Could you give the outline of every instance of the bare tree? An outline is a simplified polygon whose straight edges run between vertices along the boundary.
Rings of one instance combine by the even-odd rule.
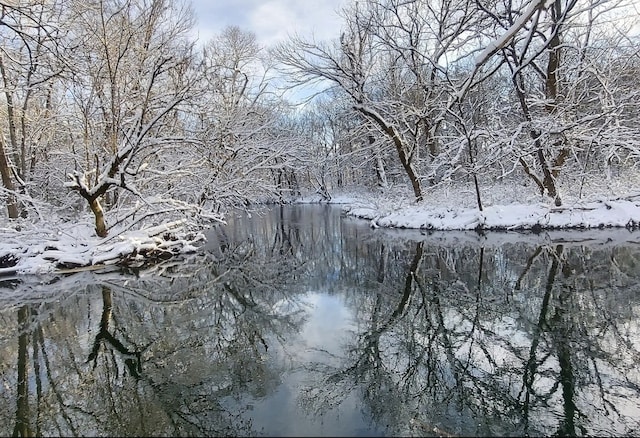
[[[296,187],[292,172],[298,164],[295,155],[298,151],[301,141],[288,123],[289,107],[275,92],[270,63],[267,54],[258,43],[254,34],[233,26],[227,28],[203,47],[201,67],[203,76],[200,88],[202,93],[196,112],[198,118],[197,123],[201,140],[203,160],[199,191],[201,204],[209,202],[217,209],[221,205],[241,205],[249,202],[279,199],[283,193]]]
[[[527,91],[531,86],[530,77],[525,76],[525,68],[530,67],[542,77],[546,113],[552,114],[555,110],[558,97],[561,33],[571,11],[576,5],[577,1],[573,0],[565,1],[557,0],[546,10],[541,2],[533,11],[530,25],[523,29],[521,37],[514,38],[501,50],[511,71],[514,89],[524,118],[529,127],[529,133],[533,142],[534,154],[542,176],[537,176],[531,169],[524,157],[520,157],[519,161],[527,175],[532,178],[542,193],[547,193],[555,202],[557,206],[561,205],[561,199],[558,193],[555,180],[561,167],[568,156],[568,150],[562,146],[562,136],[546,140],[542,132],[534,126],[534,117]],[[524,13],[520,12],[516,15],[505,7],[505,17],[510,28]],[[539,66],[536,60],[538,58],[546,58],[546,66]],[[552,143],[552,148],[548,152],[544,142]],[[536,44],[537,37],[541,39],[540,43]]]
[[[63,72],[63,51],[61,46],[64,33],[60,24],[64,20],[61,2],[55,1],[51,2],[29,1],[20,3],[10,2],[0,2],[0,33],[3,43],[0,49],[0,82],[3,92],[4,119],[0,127],[0,172],[6,193],[6,200],[9,218],[26,217],[27,211],[24,207],[24,200],[29,198],[27,187],[44,146],[43,140],[51,113],[52,81]]]
[[[327,80],[351,97],[352,107],[377,128],[371,135],[385,137],[394,147],[400,164],[411,184],[416,201],[422,201],[425,182],[433,184],[457,171],[464,147],[455,146],[453,150],[445,150],[441,141],[443,125],[450,104],[458,95],[449,72],[454,72],[458,64],[465,62],[467,49],[479,24],[479,17],[473,2],[463,0],[423,1],[370,0],[356,3],[353,7],[344,11],[345,29],[339,40],[332,45],[304,41],[297,39],[279,49],[280,60],[297,74],[298,83],[321,80]]]
[[[601,76],[600,84],[592,80],[594,56],[598,53],[592,34],[611,27],[612,21],[623,10],[630,11],[629,6],[621,1],[593,2],[582,2],[575,0],[556,0],[551,2],[524,2],[516,6],[511,2],[500,2],[488,5],[478,1],[480,10],[493,21],[493,26],[487,26],[484,36],[486,47],[476,60],[476,66],[485,63],[494,55],[499,59],[499,68],[506,68],[505,78],[509,78],[514,99],[510,107],[517,110],[510,113],[514,123],[509,123],[511,132],[504,133],[503,138],[511,138],[516,161],[542,194],[550,197],[558,207],[562,204],[557,177],[570,159],[584,157],[583,150],[592,148],[589,144],[600,143],[612,107],[592,111],[595,106],[587,104],[591,96],[615,90],[604,83],[610,81]],[[629,36],[627,24],[621,21],[617,31],[624,36],[620,42]]]
[[[81,2],[75,3],[77,28],[85,30],[79,37],[81,46],[75,59],[78,67],[77,75],[70,85],[81,117],[76,130],[70,132],[79,149],[74,148],[75,162],[67,187],[78,192],[88,204],[94,216],[97,236],[105,237],[108,232],[101,200],[115,189],[123,189],[147,203],[140,187],[136,184],[149,164],[155,164],[156,157],[183,145],[188,141],[177,124],[177,114],[190,96],[193,80],[188,69],[191,58],[191,44],[186,37],[192,22],[191,11],[180,4],[162,0],[128,0],[124,2],[108,1]]]

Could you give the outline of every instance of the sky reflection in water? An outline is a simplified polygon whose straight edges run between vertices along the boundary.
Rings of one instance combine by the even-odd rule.
[[[329,411],[315,414],[303,408],[301,399],[306,385],[310,384],[307,372],[298,365],[294,365],[283,374],[281,383],[274,392],[263,398],[243,401],[251,404],[252,408],[247,414],[258,431],[270,436],[383,436],[371,424],[370,412],[360,404],[358,396],[354,394],[346,395],[339,405]],[[287,339],[286,352],[276,347],[271,359],[286,362],[286,358],[293,354],[298,364],[305,364],[317,361],[326,361],[328,356],[342,357],[346,338],[353,333],[353,324],[352,315],[341,298],[318,292],[310,292],[303,295],[300,303],[308,315],[299,335]]]

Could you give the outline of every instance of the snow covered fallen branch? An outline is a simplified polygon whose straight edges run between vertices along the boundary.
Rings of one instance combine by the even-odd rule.
[[[5,229],[0,230],[0,238],[4,242],[0,256],[0,276],[22,274],[39,274],[84,267],[94,267],[114,265],[133,267],[140,267],[173,257],[174,255],[195,252],[205,239],[203,233],[187,231],[187,220],[182,219],[142,229],[124,232],[105,241],[95,236],[90,224],[72,224],[63,226],[55,233],[30,230],[28,232]]]

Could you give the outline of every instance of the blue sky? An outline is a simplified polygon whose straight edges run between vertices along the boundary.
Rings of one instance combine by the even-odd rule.
[[[262,45],[268,46],[286,39],[288,34],[298,33],[306,37],[314,36],[318,40],[338,37],[341,25],[341,21],[336,12],[349,2],[346,0],[191,0],[197,21],[199,39],[205,41],[218,34],[228,25],[238,25],[241,29],[254,32]]]

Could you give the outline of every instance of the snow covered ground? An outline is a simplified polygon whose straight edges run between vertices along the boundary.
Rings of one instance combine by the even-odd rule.
[[[187,233],[182,230],[180,220],[140,230],[131,230],[120,233],[113,232],[105,239],[97,237],[91,222],[76,222],[62,221],[51,225],[49,229],[41,229],[22,223],[19,231],[12,227],[0,227],[0,266],[0,277],[21,274],[45,274],[58,271],[60,266],[68,267],[67,271],[73,271],[75,267],[97,266],[102,267],[113,265],[126,258],[128,265],[135,266],[151,256],[161,260],[176,254],[190,253],[196,251],[199,243],[206,239],[202,233]]]
[[[412,228],[434,230],[522,230],[531,229],[535,230],[548,229],[624,227],[636,228],[640,222],[640,196],[630,199],[605,200],[573,204],[569,206],[555,207],[550,203],[494,205],[484,207],[481,212],[478,208],[460,207],[431,207],[422,203],[418,205],[408,205],[397,208],[382,208],[378,205],[342,200],[338,197],[332,201],[351,205],[345,209],[348,215],[370,220],[373,227]]]
[[[371,226],[431,230],[521,230],[564,229],[592,229],[616,227],[637,228],[640,224],[640,190],[633,191],[638,185],[627,176],[609,184],[588,188],[589,196],[582,197],[572,191],[564,194],[562,207],[556,207],[550,198],[538,196],[529,186],[504,185],[492,188],[491,193],[483,195],[483,210],[478,209],[473,188],[443,185],[425,194],[423,202],[416,204],[410,196],[411,190],[405,187],[389,190],[385,193],[376,194],[361,192],[332,193],[330,203],[343,204],[346,214],[371,221]],[[299,202],[326,202],[317,193],[302,198]]]

